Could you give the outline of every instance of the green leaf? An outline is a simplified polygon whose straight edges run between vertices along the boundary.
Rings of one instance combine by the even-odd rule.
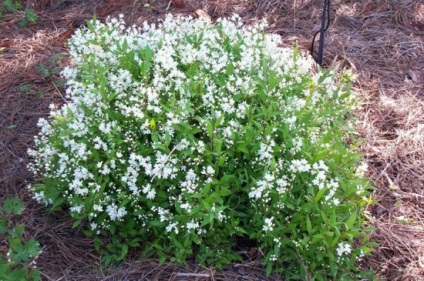
[[[356,221],[357,215],[356,209],[350,216],[346,222],[346,225],[348,230],[352,228],[353,228],[353,227]]]
[[[140,246],[140,245],[139,241],[142,239],[136,238],[132,240],[131,240],[129,244],[130,247],[135,248],[139,246]]]
[[[94,246],[97,251],[99,251],[102,244],[103,243],[102,240],[97,237],[95,237],[94,240]]]
[[[8,231],[7,224],[7,220],[8,219],[4,218],[0,220],[0,234],[3,234],[7,232]]]
[[[209,183],[205,184],[202,190],[203,195],[208,195],[211,189],[211,185],[212,184]]]
[[[221,114],[216,120],[214,126],[216,128],[220,126],[222,121],[225,116],[225,114]]]
[[[18,224],[14,226],[10,232],[13,237],[22,237],[25,231],[25,225],[23,224]]]
[[[4,0],[3,5],[7,11],[12,13],[17,11],[18,10],[22,8],[21,3],[19,1],[5,0]]]
[[[337,219],[335,209],[333,209],[331,210],[330,221],[330,227],[333,227],[337,225]]]
[[[234,66],[232,63],[229,63],[228,65],[227,63],[226,74],[229,76],[233,74]]]
[[[224,166],[226,161],[226,157],[223,155],[221,157],[220,155],[218,162],[218,166],[220,167]]]
[[[214,152],[220,154],[218,153],[222,153],[221,152],[223,141],[221,139],[216,139],[215,141]]]
[[[314,200],[317,204],[320,200],[324,195],[327,190],[326,188],[321,188],[323,189],[320,189],[316,195],[315,195]]]
[[[322,240],[324,237],[324,235],[322,234],[316,234],[312,237],[311,244],[315,244],[316,243],[322,241]]]
[[[14,197],[12,198],[8,198],[4,200],[3,205],[3,210],[8,213],[19,215],[22,214],[22,213],[25,209],[24,205],[21,202],[18,197]]]
[[[224,185],[228,184],[235,179],[236,179],[234,175],[225,175],[220,179],[220,183]]]
[[[35,22],[38,18],[39,17],[35,14],[33,9],[26,9],[25,12],[25,16],[27,21],[31,23]]]
[[[306,218],[306,228],[309,234],[312,234],[312,226],[311,221],[308,215]]]
[[[128,245],[126,244],[122,244],[122,246],[120,254],[120,259],[124,259],[126,256],[128,252]]]
[[[10,266],[0,255],[0,277],[5,278],[10,275],[9,270],[10,272]],[[8,281],[11,279],[2,279],[2,281]]]
[[[22,240],[21,237],[17,237],[13,236],[14,237],[9,237],[8,239],[9,245],[12,250],[15,249],[19,249],[21,245]]]
[[[163,265],[165,262],[167,258],[165,255],[160,255],[159,260],[159,265]]]
[[[242,152],[244,154],[249,155],[250,153],[250,152],[246,147],[244,143],[242,144],[240,141],[239,144],[237,146],[237,152]]]
[[[75,228],[79,226],[82,222],[82,220],[77,220],[72,224],[72,228]]]
[[[66,120],[61,116],[57,115],[53,115],[53,118],[59,122],[62,122]]]
[[[326,224],[330,221],[329,220],[328,217],[327,217],[325,212],[323,211],[320,212],[321,216],[321,217]]]
[[[113,257],[110,255],[106,255],[108,256],[104,256],[102,259],[102,261],[103,265],[107,267],[107,266],[111,265],[112,261],[113,261]]]
[[[144,61],[142,64],[141,70],[142,74],[143,77],[147,76],[152,65],[153,64],[149,61]]]
[[[162,227],[164,224],[164,222],[158,221],[151,221],[148,223],[152,226],[157,227]]]
[[[156,128],[156,123],[154,118],[151,118],[150,123],[150,128],[153,130],[157,129]]]
[[[28,253],[29,257],[37,257],[40,253],[41,252],[39,242],[33,239],[32,239],[28,241],[27,241],[24,246],[26,249]]]
[[[153,57],[153,50],[148,46],[146,46],[144,50],[144,52],[146,60],[151,61]]]
[[[209,138],[211,138],[212,140],[214,133],[214,131],[213,122],[208,122],[207,127],[206,127]]]
[[[51,207],[55,208],[60,206],[67,200],[63,197],[62,197],[60,198],[59,198],[55,200],[53,206]]]
[[[51,76],[51,75],[50,71],[48,67],[42,64],[38,64],[36,67],[37,72],[41,75],[45,77],[47,77]]]
[[[266,275],[269,276],[270,276],[271,273],[273,268],[273,264],[270,262],[268,262],[266,268]]]

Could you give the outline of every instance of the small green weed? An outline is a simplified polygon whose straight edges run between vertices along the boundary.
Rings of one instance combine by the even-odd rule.
[[[19,86],[19,91],[28,95],[34,96],[38,98],[38,99],[42,99],[44,96],[44,95],[43,91],[39,90],[36,89],[33,85],[29,83],[26,83]],[[64,86],[64,82],[62,81],[63,80],[57,79],[52,83],[54,83],[56,87],[62,87]],[[50,76],[50,71],[49,74]]]
[[[17,127],[17,125],[13,124],[8,126],[7,125],[7,129],[11,130],[15,130]]]
[[[28,84],[24,84],[20,86],[19,85],[19,90],[24,93],[29,94],[32,92],[32,85],[27,83]]]
[[[0,280],[4,281],[21,280],[26,280],[30,281],[35,280],[40,280],[39,272],[34,268],[35,260],[40,253],[41,252],[39,243],[36,240],[32,239],[25,241],[24,237],[25,225],[23,224],[19,224],[11,225],[15,216],[22,214],[25,208],[24,206],[17,197],[13,197],[4,200],[3,204],[0,208],[0,214],[2,218],[0,221],[0,234],[4,240],[8,245],[8,252],[4,255],[0,255]]]
[[[57,54],[53,55],[49,58],[49,62],[52,64],[56,64],[59,61],[63,59],[66,56],[62,53]]]
[[[36,22],[38,18],[39,17],[35,14],[33,9],[26,9],[24,18],[20,19],[18,22],[18,26],[23,27],[29,24]]]
[[[13,14],[18,12],[22,9],[22,5],[20,1],[6,0],[5,0],[0,3],[0,19],[2,19],[8,14]],[[36,22],[38,18],[33,9],[25,9],[24,13],[24,17],[20,19],[17,23],[18,27],[23,27],[29,24]]]
[[[42,99],[44,97],[44,93],[40,90],[38,91],[37,92],[37,98]]]
[[[43,64],[40,64],[36,66],[36,69],[39,74],[45,77],[50,77],[51,75],[50,70],[47,66]]]
[[[60,69],[57,62],[61,60],[64,56],[64,54],[57,54],[51,56],[45,64],[41,63],[36,66],[36,71],[45,78],[53,78],[54,76],[58,76],[60,73]]]
[[[11,0],[5,0],[0,3],[0,18],[5,17],[3,16],[7,13],[14,13],[21,9],[21,7],[22,7],[20,2]]]

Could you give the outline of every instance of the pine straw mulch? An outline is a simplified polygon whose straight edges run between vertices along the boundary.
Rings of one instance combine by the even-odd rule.
[[[307,52],[314,31],[319,28],[322,1],[302,0],[207,0],[203,1],[187,0],[147,0],[97,1],[71,0],[65,1],[42,0],[36,1],[26,0],[24,5],[34,8],[39,18],[36,23],[20,28],[16,24],[23,13],[8,15],[0,21],[0,48],[5,47],[0,63],[0,198],[18,195],[28,207],[19,220],[27,225],[27,237],[36,237],[44,249],[37,262],[44,280],[280,280],[278,276],[266,277],[259,263],[259,254],[252,251],[249,260],[225,268],[221,271],[192,265],[184,267],[173,264],[158,265],[156,260],[138,261],[134,258],[111,270],[100,267],[100,258],[93,248],[91,240],[83,235],[80,229],[71,229],[72,223],[65,214],[50,214],[30,199],[25,187],[33,179],[25,168],[28,160],[26,152],[37,132],[37,119],[48,115],[50,103],[61,104],[64,83],[54,71],[70,63],[64,41],[95,12],[99,19],[123,13],[130,24],[138,24],[145,20],[154,21],[168,13],[195,15],[194,10],[201,9],[214,19],[237,12],[248,24],[266,17],[270,24],[269,31],[279,33],[287,46],[296,42]],[[380,244],[372,255],[365,260],[363,267],[372,266],[379,277],[385,280],[424,280],[424,36],[424,6],[420,1],[406,0],[366,1],[333,0],[331,8],[332,24],[326,35],[325,64],[335,69],[350,68],[358,77],[354,88],[366,102],[356,113],[359,120],[357,129],[364,140],[361,149],[369,166],[368,176],[374,185],[374,205],[369,208],[369,221],[376,229],[371,238]]]

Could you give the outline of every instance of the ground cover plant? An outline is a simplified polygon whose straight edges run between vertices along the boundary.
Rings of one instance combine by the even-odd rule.
[[[21,1],[6,0],[1,2],[0,5],[0,20],[4,19],[8,14],[18,13],[22,8],[22,6]],[[23,27],[29,24],[36,22],[38,16],[34,13],[34,9],[28,8],[23,10],[23,15],[17,23],[18,27]]]
[[[0,274],[1,280],[7,281],[22,280],[40,280],[39,272],[36,269],[36,258],[41,252],[39,243],[33,239],[24,239],[25,225],[21,224],[12,225],[13,217],[16,216],[21,215],[25,208],[18,197],[4,199],[3,203],[0,207],[0,212],[1,216],[0,223],[0,235],[4,236],[8,243],[8,248],[5,257],[0,255]]]
[[[200,264],[222,266],[241,259],[235,250],[237,239],[246,238],[256,242],[263,252],[268,274],[275,270],[290,278],[354,278],[358,276],[356,261],[370,251],[363,224],[362,211],[365,205],[368,185],[361,170],[350,112],[356,101],[349,88],[349,74],[337,75],[329,70],[313,72],[314,60],[299,53],[298,48],[279,48],[280,36],[264,33],[265,23],[245,27],[238,16],[221,20],[215,25],[204,19],[175,18],[170,15],[159,26],[144,24],[142,28],[126,28],[122,18],[109,20],[104,24],[94,20],[85,28],[77,31],[68,44],[75,66],[64,69],[63,74],[67,81],[67,103],[61,108],[52,107],[51,118],[39,120],[40,133],[35,140],[36,149],[29,151],[34,160],[28,167],[41,181],[30,187],[39,202],[69,211],[75,220],[74,227],[85,222],[87,235],[95,235],[97,248],[104,251],[106,264],[124,259],[130,247],[142,247],[144,254],[183,263],[192,255]]]

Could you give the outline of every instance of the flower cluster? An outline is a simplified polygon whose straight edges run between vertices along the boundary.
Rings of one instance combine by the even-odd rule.
[[[215,26],[204,20],[167,16],[160,24],[126,27],[122,18],[109,20],[104,23],[93,21],[84,29],[78,30],[68,43],[75,67],[66,67],[62,73],[67,82],[66,103],[59,108],[52,106],[51,118],[39,120],[40,133],[35,139],[36,148],[28,152],[34,158],[28,168],[41,178],[41,183],[30,187],[38,201],[57,207],[67,207],[77,222],[85,222],[93,235],[115,235],[114,247],[137,247],[141,237],[150,237],[142,243],[148,253],[152,248],[159,257],[171,256],[176,261],[183,262],[187,256],[196,253],[201,262],[221,264],[238,258],[233,251],[237,237],[247,236],[257,240],[272,268],[281,259],[286,262],[297,261],[299,254],[310,264],[309,270],[317,271],[314,252],[319,248],[331,252],[340,252],[332,240],[353,239],[363,234],[345,234],[352,229],[360,227],[361,217],[349,217],[350,212],[357,214],[367,185],[363,178],[355,175],[356,153],[343,142],[349,135],[346,126],[352,99],[346,85],[347,77],[337,78],[336,73],[311,70],[315,67],[312,58],[299,54],[299,50],[279,47],[281,38],[277,35],[263,33],[266,23],[245,27],[238,16],[220,20]],[[328,264],[336,263],[331,254],[320,258]],[[352,248],[346,255],[358,252]]]

